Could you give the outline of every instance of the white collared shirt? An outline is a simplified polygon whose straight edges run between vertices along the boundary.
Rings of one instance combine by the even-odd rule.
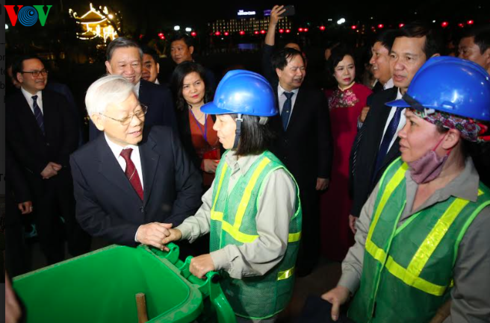
[[[406,122],[405,112],[406,108],[403,108],[400,117],[400,121],[397,128],[396,133],[393,137],[390,143],[388,150],[389,151],[397,138],[398,132],[405,126]],[[386,122],[385,125],[383,133],[383,137],[386,132],[387,128],[395,113],[397,108],[395,107],[391,107],[390,113]],[[398,89],[396,100],[402,99],[402,95],[400,89]],[[381,144],[383,140],[381,140],[380,145],[381,147]]]
[[[282,112],[282,111],[285,101],[286,103],[287,98],[284,94],[284,92],[288,92],[281,87],[279,83],[278,85],[278,96],[279,114],[283,113]],[[293,112],[295,103],[299,90],[299,88],[291,91],[291,92],[295,94],[292,97],[292,104],[290,113],[289,118],[291,118],[291,116]],[[289,122],[290,119],[287,121]]]
[[[393,87],[394,87],[394,83],[393,78],[390,78],[384,85],[383,83],[383,88],[384,90],[389,89]]]
[[[139,81],[134,87],[134,91],[137,97],[138,99],[139,97],[139,93],[141,81]]]
[[[108,145],[122,169],[124,173],[126,169],[126,163],[124,159],[120,154],[123,149],[132,148],[133,150],[130,157],[134,164],[138,173],[141,183],[143,190],[144,190],[142,167],[141,160],[139,151],[139,147],[134,145],[129,145],[125,147],[122,147],[114,143],[109,139],[104,132],[105,139]]]
[[[33,100],[32,98],[34,95],[27,91],[22,87],[21,86],[21,91],[23,94],[30,108],[34,115]],[[42,99],[42,91],[38,91],[35,95],[39,96],[38,97],[36,101],[43,115],[44,115]]]

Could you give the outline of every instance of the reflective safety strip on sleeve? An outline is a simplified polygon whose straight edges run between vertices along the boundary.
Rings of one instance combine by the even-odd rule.
[[[295,267],[293,267],[287,270],[278,272],[278,277],[277,279],[278,281],[287,279],[293,276],[295,269]]]

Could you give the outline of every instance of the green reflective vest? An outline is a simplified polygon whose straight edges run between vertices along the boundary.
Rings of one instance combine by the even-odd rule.
[[[260,201],[259,197],[263,188],[263,184],[268,176],[274,171],[281,168],[289,173],[283,164],[271,153],[266,151],[255,161],[245,175],[241,176],[228,194],[228,188],[231,172],[223,155],[216,172],[213,195],[213,203],[211,211],[210,238],[210,252],[218,250],[230,244],[239,246],[253,241],[259,237],[255,219]],[[286,252],[281,262],[263,276],[247,277],[240,279],[232,279],[225,273],[226,278],[221,281],[221,286],[236,315],[248,318],[259,319],[271,317],[283,310],[288,303],[292,295],[294,283],[294,268],[300,243],[302,217],[298,186],[296,185],[297,202],[295,213],[290,222],[288,244]]]
[[[490,191],[480,183],[478,199],[476,203],[459,198],[452,197],[422,210],[413,215],[397,228],[399,220],[406,204],[406,184],[405,175],[409,166],[399,158],[392,163],[382,177],[366,242],[360,287],[355,296],[348,314],[355,322],[362,323],[366,322],[415,323],[429,322],[435,314],[438,308],[449,298],[452,285],[453,268],[457,257],[459,244],[467,229],[482,209],[490,204]]]

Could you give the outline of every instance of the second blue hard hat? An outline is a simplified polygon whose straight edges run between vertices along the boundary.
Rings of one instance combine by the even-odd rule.
[[[227,73],[219,83],[213,101],[204,105],[201,109],[204,113],[213,114],[244,114],[248,115],[268,117],[276,115],[278,112],[275,102],[274,93],[270,84],[262,75],[250,71],[242,70],[234,70]]]
[[[419,110],[423,108],[431,109],[463,117],[471,118],[484,121],[490,121],[490,75],[479,65],[470,61],[452,57],[434,57],[427,61],[419,70],[415,75],[409,86],[407,92],[402,99],[393,101],[387,103],[388,106],[405,107],[411,107]]]

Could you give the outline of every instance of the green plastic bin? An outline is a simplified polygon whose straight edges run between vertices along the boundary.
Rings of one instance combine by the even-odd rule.
[[[133,248],[115,245],[20,276],[13,279],[13,287],[25,304],[27,316],[27,323],[97,323],[115,322],[120,323],[138,323],[138,318],[135,297],[136,293],[145,293],[149,322],[210,322],[229,323],[235,322],[235,316],[218,283],[219,275],[215,272],[208,273],[205,281],[190,274],[188,270],[191,256],[184,263],[178,259],[178,246],[171,244],[169,253],[144,246]]]

